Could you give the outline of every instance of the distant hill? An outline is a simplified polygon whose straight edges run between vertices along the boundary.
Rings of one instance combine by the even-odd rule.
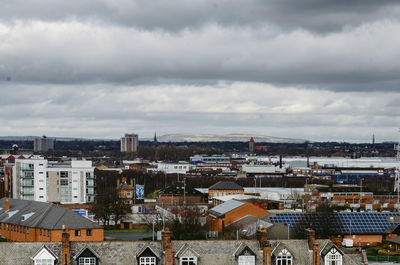
[[[301,139],[282,138],[276,137],[260,135],[240,134],[217,135],[219,134],[168,134],[166,135],[158,136],[157,139],[160,142],[225,142],[223,141],[232,142],[248,142],[252,136],[256,142],[284,143],[303,143],[307,140]],[[151,140],[150,138],[145,140]]]

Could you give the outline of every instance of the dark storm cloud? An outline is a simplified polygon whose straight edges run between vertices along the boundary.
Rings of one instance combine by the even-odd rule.
[[[4,21],[17,20],[34,20],[55,21],[75,19],[84,21],[89,20],[101,21],[107,24],[111,23],[125,26],[152,30],[156,28],[168,31],[177,31],[187,28],[194,28],[214,23],[226,26],[245,26],[269,24],[285,29],[302,28],[320,32],[339,30],[344,26],[353,26],[361,23],[370,22],[383,17],[390,19],[399,17],[399,1],[355,0],[356,1],[338,0],[334,1],[326,0],[226,0],[219,1],[211,0],[178,0],[174,1],[158,0],[151,1],[141,0],[137,1],[127,0],[114,1],[110,0],[89,0],[85,1],[77,0],[64,1],[44,0],[31,1],[17,0],[9,1],[3,0],[1,3],[0,16]]]
[[[304,30],[285,32],[267,26],[261,27],[222,27],[218,25],[209,25],[196,30],[184,30],[179,32],[145,31],[138,29],[87,23],[80,21],[53,22],[33,21],[20,21],[13,25],[0,24],[0,78],[12,77],[10,82],[21,83],[50,83],[69,84],[92,83],[131,84],[162,83],[167,84],[174,80],[185,82],[216,82],[220,80],[258,82],[342,91],[397,91],[400,73],[399,49],[400,43],[400,22],[392,20],[383,20],[324,35],[314,34]]]

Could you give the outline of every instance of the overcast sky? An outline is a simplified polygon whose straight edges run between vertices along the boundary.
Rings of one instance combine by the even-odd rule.
[[[306,139],[315,141],[324,140],[371,142],[373,132],[378,141],[399,140],[400,114],[400,2],[368,0],[218,0],[151,0],[0,0],[0,136],[37,135],[100,138],[117,138],[127,132],[136,132],[141,137],[151,137],[156,130],[159,135],[171,133],[242,133]]]

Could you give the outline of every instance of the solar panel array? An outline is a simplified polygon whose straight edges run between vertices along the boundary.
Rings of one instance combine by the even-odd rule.
[[[390,217],[400,216],[400,213],[345,213],[340,213],[278,213],[274,216],[269,217],[271,223],[281,223],[289,227],[297,232],[303,232],[307,228],[314,228],[318,232],[329,229],[330,233],[347,234],[370,234],[385,233],[387,229],[392,229],[400,223],[400,222],[393,222]]]

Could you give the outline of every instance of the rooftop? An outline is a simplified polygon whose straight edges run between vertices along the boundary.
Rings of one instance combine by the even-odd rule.
[[[216,215],[217,216],[221,216],[245,204],[246,203],[234,200],[231,200],[221,204],[214,207],[209,210],[210,214]]]
[[[210,187],[209,186],[209,190],[243,190],[243,187],[242,187],[234,182],[226,181],[220,181],[218,182]]]
[[[5,212],[5,202],[7,198],[2,198],[0,201],[0,223],[5,223],[30,227],[34,227],[57,230],[61,230],[64,224],[66,228],[73,229],[94,229],[101,228],[100,226],[86,218],[68,209],[59,207],[55,204],[42,202],[24,200],[12,199],[8,198],[10,204],[10,209]]]

